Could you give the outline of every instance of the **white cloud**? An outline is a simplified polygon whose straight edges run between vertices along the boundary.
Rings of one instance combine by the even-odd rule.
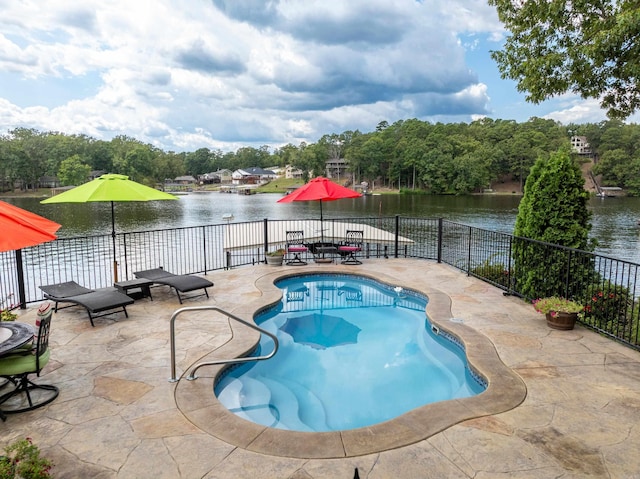
[[[431,2],[372,0],[329,2],[318,0],[194,0],[186,4],[175,0],[88,0],[72,6],[67,0],[49,0],[45,7],[37,0],[0,1],[0,131],[20,126],[71,133],[84,133],[104,140],[123,133],[167,150],[190,151],[205,147],[233,150],[246,145],[256,146],[317,141],[324,134],[352,130],[371,131],[379,122],[418,117],[425,120],[467,121],[490,113],[492,99],[500,95],[499,86],[487,83],[468,67],[464,48],[476,48],[483,38],[498,38],[503,33],[494,10],[483,2],[436,0]],[[478,35],[471,41],[460,41],[462,35]]]
[[[560,122],[564,124],[572,123],[595,122],[606,119],[606,115],[604,111],[602,111],[599,105],[599,101],[594,99],[586,100],[574,99],[576,100],[570,101],[560,110],[553,111],[544,115],[544,118],[552,119]]]

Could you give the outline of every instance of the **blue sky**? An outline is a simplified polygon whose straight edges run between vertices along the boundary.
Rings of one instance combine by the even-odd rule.
[[[534,116],[570,123],[598,122],[607,118],[596,100],[584,100],[569,94],[538,105],[528,104],[513,82],[502,80],[489,52],[499,48],[505,34],[493,8],[483,1],[467,0],[189,0],[86,0],[82,2],[47,0],[46,5],[36,0],[0,0],[0,134],[17,127],[76,134],[107,140],[124,134],[168,151],[192,151],[205,147],[229,152],[243,146],[280,146],[288,143],[315,142],[323,135],[350,130],[373,131],[378,123],[414,118],[434,122],[468,122],[484,116],[522,121]]]

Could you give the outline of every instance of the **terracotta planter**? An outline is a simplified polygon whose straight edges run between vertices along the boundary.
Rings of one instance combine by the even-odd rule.
[[[556,312],[555,315],[548,313],[546,315],[547,324],[550,328],[560,330],[570,330],[574,328],[577,319],[578,313]]]

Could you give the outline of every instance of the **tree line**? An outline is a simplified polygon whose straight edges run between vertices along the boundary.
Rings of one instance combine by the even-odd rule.
[[[415,119],[401,120],[394,123],[380,122],[372,132],[348,131],[323,136],[315,143],[289,144],[273,149],[265,145],[259,148],[243,147],[233,152],[201,148],[193,152],[166,151],[127,136],[117,136],[109,141],[95,139],[85,135],[70,135],[58,132],[45,132],[24,128],[17,128],[0,137],[0,178],[5,191],[20,183],[23,189],[38,188],[41,176],[57,177],[63,186],[85,183],[90,171],[96,170],[124,174],[137,181],[153,185],[184,175],[196,176],[222,169],[234,170],[256,166],[264,168],[291,165],[302,170],[306,178],[324,173],[327,160],[339,158],[348,161],[348,170],[354,183],[366,181],[372,186],[421,191],[433,194],[465,194],[480,191],[506,179],[524,182],[537,158],[569,146],[571,135],[585,136],[597,160],[593,169],[594,173],[603,177],[603,186],[621,186],[633,195],[640,195],[640,126],[612,119],[598,123],[563,125],[556,121],[534,117],[525,122],[484,118],[470,123],[432,123]]]

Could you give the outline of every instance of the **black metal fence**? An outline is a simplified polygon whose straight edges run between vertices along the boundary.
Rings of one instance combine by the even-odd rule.
[[[270,220],[117,234],[115,257],[110,235],[61,239],[15,252],[0,253],[0,299],[5,300],[5,306],[15,307],[44,299],[38,286],[73,280],[89,288],[109,287],[116,279],[112,265],[115,258],[119,282],[132,278],[135,271],[161,266],[176,274],[206,273],[210,271],[263,262],[265,253],[285,246],[286,231],[305,230],[310,245],[339,243],[345,229],[360,229],[365,231],[362,256],[370,258],[414,258],[443,262],[503,289],[506,293],[526,298],[527,282],[532,280],[531,271],[537,271],[537,296],[558,295],[575,299],[585,306],[580,320],[583,324],[640,350],[638,279],[640,265],[596,254],[490,231],[435,218],[394,217],[328,219],[321,223],[305,220]]]

